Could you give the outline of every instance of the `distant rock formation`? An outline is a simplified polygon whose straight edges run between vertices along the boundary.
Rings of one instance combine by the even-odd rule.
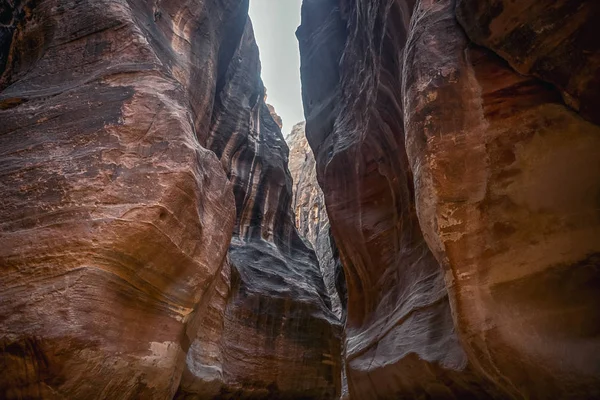
[[[283,125],[283,123],[282,119],[277,113],[275,109],[272,105],[268,103],[267,88],[264,88],[264,96],[263,98],[267,108],[273,119],[281,131],[281,129]]]
[[[251,27],[249,21],[225,75],[227,79],[216,96],[210,133],[207,145],[217,154],[233,185],[237,211],[234,232],[229,252],[231,267],[231,293],[225,308],[216,310],[224,315],[223,327],[218,330],[201,329],[192,345],[198,351],[189,353],[181,386],[182,398],[284,398],[303,398],[326,399],[335,397],[340,390],[340,346],[341,326],[330,310],[329,300],[314,251],[305,245],[295,228],[292,211],[292,181],[287,167],[288,149],[279,128],[264,101],[263,87],[259,77],[260,62]],[[206,348],[206,331],[214,332],[216,346]],[[223,304],[221,293],[216,296],[216,304]],[[216,362],[211,362],[213,351],[217,353]]]
[[[345,280],[341,264],[337,255],[337,249],[330,234],[329,223],[325,206],[323,194],[317,181],[315,160],[305,136],[305,121],[295,125],[287,136],[286,141],[290,147],[289,167],[293,182],[293,197],[292,208],[295,213],[295,222],[301,236],[307,239],[316,253],[328,294],[331,300],[333,311],[339,319],[343,319],[345,312]]]

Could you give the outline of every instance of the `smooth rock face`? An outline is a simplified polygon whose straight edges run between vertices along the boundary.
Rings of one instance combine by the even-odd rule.
[[[199,349],[197,355],[188,355],[179,398],[256,398],[289,399],[304,398],[325,399],[334,398],[340,393],[340,325],[330,309],[330,303],[314,251],[303,242],[295,228],[292,208],[292,181],[287,167],[288,149],[278,126],[264,100],[264,89],[259,77],[258,50],[248,21],[217,94],[208,145],[218,156],[233,185],[236,200],[237,218],[229,254],[231,262],[231,294],[225,309],[219,311],[223,321],[220,343],[211,349],[204,346],[205,336],[201,331],[191,349]],[[208,364],[217,368],[206,368],[204,360],[218,358],[218,362]]]
[[[472,41],[493,50],[504,59],[518,72],[525,75],[533,75],[552,84],[561,91],[565,102],[580,113],[585,118],[600,125],[600,43],[598,39],[600,35],[600,2],[593,0],[523,0],[516,1],[502,0],[458,0],[456,7],[456,16]]]
[[[3,32],[0,96],[0,193],[0,366],[0,397],[9,399],[32,398],[171,398],[177,388],[187,350],[186,323],[209,296],[213,281],[220,276],[236,215],[231,186],[215,154],[202,146],[200,130],[209,123],[215,80],[206,79],[208,56],[220,43],[203,34],[199,22],[207,10],[177,1],[165,2],[155,9],[140,1],[16,1],[12,35],[7,42]],[[216,26],[210,35],[223,36]]]
[[[577,43],[573,77],[567,86],[536,70],[526,70],[557,86],[519,74],[492,51],[473,45],[457,22],[455,1],[362,1],[348,2],[304,0],[302,25],[297,33],[300,43],[307,138],[316,155],[317,173],[348,282],[346,361],[351,398],[592,398],[600,396],[598,322],[599,249],[600,145],[599,127],[581,118],[593,119],[593,83],[598,75],[596,55],[580,37],[589,28],[590,2],[580,7],[584,21],[573,21],[571,34],[561,28],[554,32],[560,43]],[[513,13],[519,2],[458,1],[467,34],[482,28],[467,18],[503,2]],[[502,14],[503,22],[523,26],[523,21],[547,21],[551,14],[533,6],[522,12],[532,15]],[[569,62],[533,52],[531,56],[546,60],[545,70],[559,72]],[[506,58],[519,57],[519,48],[512,50],[508,41]],[[500,28],[492,23],[490,29],[496,39]],[[563,96],[581,115],[565,105]],[[572,92],[570,84],[586,89]]]
[[[295,213],[295,223],[301,236],[307,239],[316,253],[321,271],[332,305],[332,309],[338,318],[342,319],[346,307],[345,290],[345,279],[337,253],[337,248],[330,234],[330,228],[323,193],[317,181],[316,172],[316,162],[305,135],[305,122],[295,124],[285,141],[290,145],[289,167],[293,183],[293,196],[292,207]],[[340,293],[344,300],[340,302]]]
[[[600,128],[586,121],[564,104],[559,91],[535,78],[522,76],[492,52],[471,44],[455,20],[452,1],[434,2],[422,1],[416,10],[405,63],[404,111],[408,152],[414,175],[419,218],[428,243],[447,271],[446,282],[451,295],[456,327],[469,358],[479,371],[515,398],[594,398],[600,395],[600,323],[598,319],[600,274]],[[553,15],[551,10],[538,18],[543,20]],[[461,4],[460,12],[468,12],[467,5]],[[510,56],[518,57],[519,47]],[[508,44],[505,52],[514,51]],[[579,43],[579,37],[568,38]]]
[[[294,226],[291,205],[291,181],[287,167],[288,149],[264,101],[257,50],[247,15],[248,1],[203,2],[79,1],[11,1],[0,5],[0,161],[2,201],[0,205],[0,397],[9,399],[32,398],[227,398],[335,398],[340,386],[340,325],[329,309],[329,302],[314,252],[303,244]]]
[[[390,6],[378,1],[361,1],[339,8],[336,1],[308,1],[304,2],[302,24],[298,31],[302,60],[303,97],[307,119],[307,138],[316,155],[318,177],[324,193],[332,230],[345,271],[348,294],[347,317],[345,326],[347,375],[351,398],[359,399],[412,398],[425,395],[450,398],[484,394],[485,381],[474,377],[455,333],[443,272],[427,245],[421,233],[415,207],[412,176],[404,145],[401,87],[403,50],[413,4],[402,1],[392,2]]]

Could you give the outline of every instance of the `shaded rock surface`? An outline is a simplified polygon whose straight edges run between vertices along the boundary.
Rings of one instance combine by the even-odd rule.
[[[405,60],[404,112],[408,152],[414,175],[420,221],[429,245],[445,268],[447,286],[451,295],[456,327],[469,358],[477,369],[514,398],[594,398],[600,396],[600,323],[598,319],[600,272],[600,209],[600,127],[587,121],[564,104],[559,90],[535,78],[521,75],[491,51],[473,45],[466,37],[454,18],[452,1],[433,3],[421,2],[417,10]],[[528,18],[555,22],[548,26],[570,26],[558,21],[553,8],[545,10],[527,9]],[[518,58],[521,48],[509,44],[502,53]],[[459,3],[461,13],[474,12],[473,5]],[[568,41],[582,43],[575,26]],[[517,19],[525,18],[507,5],[505,12]],[[563,31],[556,39],[556,51],[565,43]],[[543,62],[559,69],[564,66],[551,58]],[[592,6],[592,2],[581,2],[580,11]],[[588,74],[597,77],[600,70],[595,66]],[[579,70],[573,68],[573,79],[578,79]]]
[[[210,364],[211,375],[205,367],[197,368],[197,360],[204,359],[211,349],[204,349],[196,356],[188,355],[184,377],[181,385],[180,398],[251,398],[288,399],[305,398],[324,399],[335,398],[341,389],[340,344],[341,326],[330,309],[330,302],[314,251],[305,244],[295,228],[292,207],[292,180],[287,167],[288,149],[271,109],[265,103],[264,89],[259,77],[260,67],[257,47],[248,21],[224,77],[225,81],[216,96],[208,147],[216,153],[234,188],[237,212],[233,238],[229,251],[231,266],[231,297],[222,312],[223,325],[216,351],[220,358],[218,364]],[[206,338],[201,331],[193,343],[201,347]]]
[[[492,1],[460,0],[456,6],[456,16],[471,40],[475,43],[491,49],[509,63],[513,69],[522,74],[535,76],[550,83],[562,93],[565,103],[579,112],[581,116],[597,124],[600,123],[600,48],[598,20],[600,22],[600,3],[595,1],[567,0],[525,0],[516,2],[505,0]]]
[[[348,295],[347,315],[345,328],[347,376],[351,397],[363,399],[417,397],[425,393],[434,397],[460,397],[468,394],[483,395],[485,382],[477,382],[455,332],[443,272],[422,235],[416,213],[412,176],[404,145],[401,88],[403,50],[414,3],[399,1],[392,2],[364,1],[339,7],[336,1],[304,1],[302,26],[298,30],[302,60],[303,98],[307,120],[306,131],[308,140],[316,155],[318,178],[324,193],[332,230],[345,271]]]
[[[0,6],[0,244],[0,398],[41,398],[225,398],[333,398],[339,390],[339,324],[331,312],[315,253],[304,244],[294,227],[291,206],[291,181],[287,167],[288,149],[264,102],[257,52],[247,15],[248,1],[60,1],[4,1]]]
[[[299,31],[307,138],[316,156],[316,168],[347,282],[346,361],[350,398],[581,398],[599,396],[598,318],[593,315],[598,306],[598,209],[600,158],[598,127],[581,117],[594,121],[598,108],[593,105],[598,91],[593,87],[598,76],[596,43],[581,38],[598,31],[590,18],[596,14],[594,2],[582,2],[570,12],[578,17],[565,27],[555,8],[548,10],[531,2],[476,1],[436,1],[365,1],[349,2],[304,0]],[[527,20],[544,33],[530,36],[534,51],[504,35],[529,26]],[[542,59],[543,68],[519,68],[521,49],[534,59]],[[456,13],[475,42],[489,46],[513,65],[468,39],[456,20]],[[573,75],[567,83],[559,78],[571,67]],[[565,9],[567,2],[556,2],[556,9]],[[554,42],[556,54],[547,53]],[[564,98],[581,116],[565,105]]]
[[[323,193],[317,181],[316,172],[316,164],[313,153],[308,144],[305,134],[305,121],[295,125],[287,136],[286,141],[290,147],[289,167],[293,183],[293,198],[292,207],[295,213],[295,223],[301,236],[307,239],[316,253],[321,271],[331,302],[333,311],[339,319],[343,319],[343,314],[345,310],[345,279],[337,253],[337,249],[330,234],[330,228]]]

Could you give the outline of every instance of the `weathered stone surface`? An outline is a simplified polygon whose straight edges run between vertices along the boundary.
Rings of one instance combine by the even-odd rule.
[[[177,388],[187,347],[186,324],[195,309],[203,307],[224,261],[235,217],[233,192],[215,154],[203,147],[196,134],[209,122],[215,81],[210,79],[211,54],[218,49],[223,26],[203,27],[199,24],[207,9],[174,1],[152,6],[142,1],[15,1],[18,16],[13,14],[13,35],[0,46],[3,60],[0,99],[0,192],[2,196],[0,207],[0,398],[171,398]]]
[[[286,141],[290,147],[289,167],[293,183],[293,196],[292,207],[295,213],[295,224],[302,238],[306,238],[314,250],[319,261],[319,265],[332,306],[333,311],[339,319],[343,319],[341,315],[345,312],[345,279],[339,258],[333,256],[337,249],[334,241],[330,234],[330,228],[323,193],[317,181],[316,172],[316,162],[305,135],[305,121],[295,125],[287,136]],[[340,301],[340,292],[344,300]]]
[[[600,128],[588,122],[564,105],[558,90],[536,79],[518,74],[496,55],[469,42],[455,20],[452,1],[421,1],[415,13],[405,64],[404,111],[408,152],[414,174],[416,197],[421,225],[428,243],[446,270],[446,283],[451,296],[455,323],[469,358],[477,369],[514,398],[595,398],[600,396],[600,322],[597,315],[600,304],[600,208]],[[554,8],[542,11],[535,7],[523,12],[507,5],[501,15],[504,21],[531,19],[548,21],[554,14]],[[505,52],[521,51],[508,43]],[[565,40],[581,43],[578,34]]]
[[[412,2],[361,1],[339,7],[336,1],[306,1],[303,5],[302,24],[298,31],[302,60],[303,97],[307,119],[307,138],[316,155],[318,179],[324,192],[332,230],[346,274],[348,295],[347,317],[345,326],[347,375],[351,398],[359,399],[412,398],[426,395],[449,398],[484,394],[484,381],[473,375],[455,332],[443,272],[424,240],[417,219],[410,168],[404,145],[401,87],[403,50],[413,6]]]
[[[583,117],[600,124],[600,39],[600,25],[600,2],[593,0],[523,0],[516,1],[500,0],[458,0],[455,14],[471,40],[480,45],[490,48],[507,61],[514,69],[522,74],[536,76],[552,84],[562,92],[565,102],[579,112]]]
[[[521,76],[493,53],[472,44],[456,22],[454,1],[364,1],[351,2],[304,0],[302,25],[298,32],[302,59],[303,98],[307,117],[307,138],[316,155],[318,180],[324,192],[333,233],[348,280],[346,363],[351,398],[585,398],[599,396],[598,318],[593,315],[600,305],[598,290],[600,135],[597,126],[585,121],[564,104],[559,91],[542,81]],[[597,52],[580,35],[587,35],[594,9],[588,2],[578,9],[578,19],[552,36],[561,45],[575,42],[573,62],[545,57],[542,51],[530,55],[544,60],[546,70],[558,73],[567,65],[575,66],[568,86],[535,69],[533,72],[561,89],[570,104],[593,121]],[[462,24],[477,33],[482,10],[504,3],[514,14],[502,14],[502,22],[523,28],[523,21],[549,21],[540,7],[529,7],[525,16],[514,13],[521,2],[464,2]],[[492,22],[490,29],[494,38],[504,32]]]
[[[219,355],[218,370],[213,373],[202,366],[198,369],[195,363],[206,358],[211,351],[202,349],[197,358],[189,355],[180,392],[181,398],[253,398],[291,399],[304,398],[322,399],[335,397],[340,392],[340,324],[330,310],[329,300],[314,251],[306,246],[296,230],[291,206],[292,196],[292,182],[287,166],[288,150],[279,128],[264,101],[264,89],[259,77],[258,50],[249,21],[225,74],[225,79],[217,93],[208,145],[218,156],[233,185],[236,200],[237,218],[229,254],[231,262],[231,297],[224,311],[223,331],[217,351]],[[201,347],[204,337],[200,334],[192,345]],[[214,384],[215,379],[221,380],[218,385]]]
[[[87,1],[17,1],[2,4],[0,25],[0,144],[1,152],[0,299],[0,398],[172,398],[179,386],[177,397],[334,398],[340,387],[339,323],[333,316],[314,252],[303,244],[293,224],[287,147],[263,100],[265,94],[259,78],[258,54],[247,15],[248,1],[195,2]]]

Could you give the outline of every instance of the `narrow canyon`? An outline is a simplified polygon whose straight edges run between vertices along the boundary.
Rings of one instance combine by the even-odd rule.
[[[363,400],[390,399],[600,399],[600,2],[587,0],[303,0],[298,39],[305,120],[282,133],[282,124],[262,82],[259,51],[245,0],[0,0],[0,399],[146,399]]]

